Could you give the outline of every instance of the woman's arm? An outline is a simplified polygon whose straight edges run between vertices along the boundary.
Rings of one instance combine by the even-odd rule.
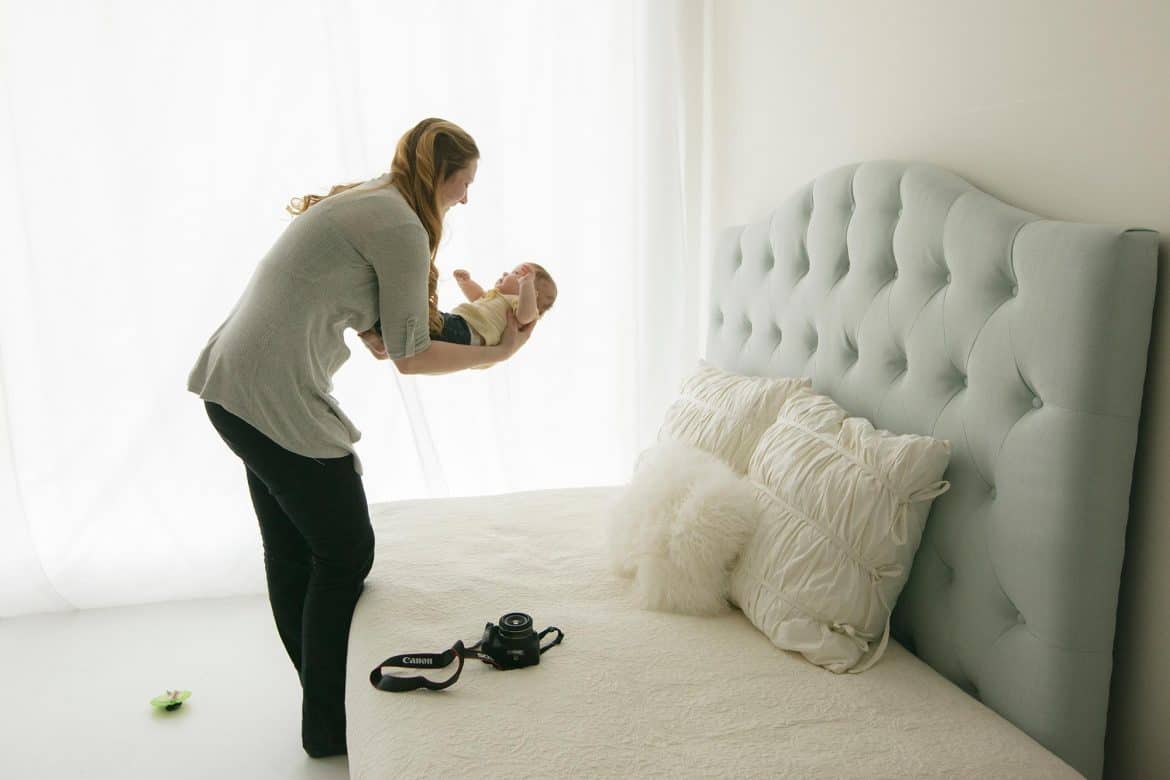
[[[503,361],[510,357],[526,343],[535,326],[535,322],[521,327],[510,307],[506,312],[507,320],[500,342],[494,346],[466,346],[431,340],[429,348],[408,358],[398,359],[394,362],[400,372],[410,374],[442,374]]]
[[[411,356],[393,360],[401,374],[443,374],[474,367],[478,367],[503,361],[510,357],[527,342],[536,323],[520,327],[513,312],[508,310],[506,327],[499,344],[494,346],[467,346],[432,340],[426,349]],[[375,358],[382,360],[390,358],[381,339],[373,329],[358,334]]]
[[[405,374],[424,374],[431,375],[444,374],[471,368],[486,363],[496,363],[509,357],[500,345],[490,346],[472,346],[432,340],[427,349],[408,358],[402,358],[394,361],[399,372]]]

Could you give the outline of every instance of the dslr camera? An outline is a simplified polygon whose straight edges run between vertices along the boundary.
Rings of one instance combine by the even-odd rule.
[[[490,622],[486,623],[484,632],[479,644],[480,651],[494,661],[494,666],[501,669],[514,669],[539,664],[542,651],[539,641],[550,631],[560,629],[548,628],[538,634],[534,631],[532,617],[519,611],[503,614],[497,625]]]
[[[419,653],[391,656],[370,672],[370,682],[376,689],[393,692],[403,692],[421,688],[441,690],[455,683],[460,676],[465,658],[478,659],[500,670],[516,669],[539,664],[541,654],[562,641],[565,634],[557,627],[551,626],[538,633],[534,632],[532,616],[521,612],[509,612],[500,617],[499,625],[487,622],[481,640],[468,647],[460,639],[447,651],[440,653]],[[393,667],[421,668],[439,668],[447,666],[454,661],[458,661],[458,668],[450,678],[440,683],[421,676],[405,677],[393,674]],[[555,631],[557,638],[543,647],[539,642],[544,636]]]

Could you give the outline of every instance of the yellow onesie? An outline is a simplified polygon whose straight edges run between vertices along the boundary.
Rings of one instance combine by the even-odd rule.
[[[506,310],[510,306],[515,314],[517,312],[520,296],[501,293],[493,288],[474,302],[462,303],[456,306],[452,312],[464,318],[470,327],[483,338],[484,346],[493,346],[499,343],[507,322]]]

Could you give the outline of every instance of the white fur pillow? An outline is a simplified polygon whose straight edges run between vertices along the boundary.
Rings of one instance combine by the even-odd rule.
[[[890,613],[907,579],[933,499],[950,486],[941,479],[950,460],[950,443],[926,436],[895,434],[877,429],[865,418],[851,417],[829,398],[804,389],[785,402],[774,424],[763,433],[750,460],[747,478],[756,488],[765,510],[731,577],[731,597],[749,619],[779,647],[802,653],[807,659],[834,672],[863,671],[880,658],[888,640]]]
[[[700,358],[696,369],[683,381],[679,396],[668,409],[658,435],[658,441],[679,441],[686,442],[729,463],[738,474],[746,473],[748,460],[761,434],[774,420],[781,405],[797,390],[811,387],[811,379],[805,378],[750,377],[725,371]]]
[[[668,441],[656,444],[641,454],[632,480],[611,505],[607,541],[612,569],[621,576],[633,579],[633,595],[640,608],[697,615],[712,615],[729,610],[728,583],[730,569],[755,529],[760,509],[753,488],[720,459],[685,443]]]

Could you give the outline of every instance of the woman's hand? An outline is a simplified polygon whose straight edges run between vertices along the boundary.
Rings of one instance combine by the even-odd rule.
[[[389,359],[390,357],[386,349],[382,338],[375,329],[371,329],[358,333],[363,342],[376,359],[381,360]]]
[[[501,360],[511,357],[528,341],[536,324],[537,319],[521,327],[512,308],[506,309],[507,321],[499,343],[504,354]]]

